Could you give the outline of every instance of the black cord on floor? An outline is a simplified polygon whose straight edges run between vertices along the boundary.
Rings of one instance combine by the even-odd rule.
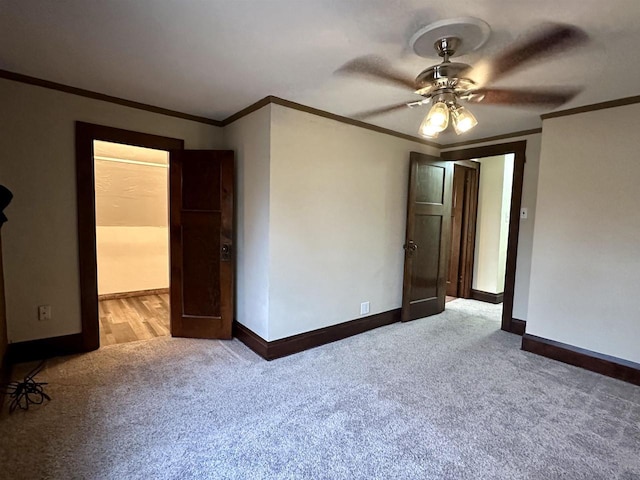
[[[41,372],[45,364],[44,359],[40,364],[24,377],[23,382],[15,381],[0,386],[0,390],[9,397],[10,401],[9,406],[10,413],[12,413],[18,408],[24,410],[28,410],[30,405],[40,405],[46,400],[52,400],[44,391],[43,386],[48,384],[45,382],[35,382],[34,377]]]

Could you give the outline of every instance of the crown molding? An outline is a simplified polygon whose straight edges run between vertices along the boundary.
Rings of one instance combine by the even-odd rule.
[[[548,113],[540,116],[542,120],[572,115],[594,111],[605,109],[618,107],[633,104],[640,103],[640,96],[632,96],[609,101],[587,105],[570,109]]]
[[[275,104],[361,128],[429,146],[442,150],[541,133],[542,129],[532,129],[444,145],[420,137],[414,136],[346,117],[271,95],[267,96],[222,120],[218,120],[189,114],[100,93],[0,69],[0,78],[59,91],[71,94],[160,114],[215,126],[220,127],[226,126],[269,104]],[[637,96],[559,112],[554,112],[543,115],[542,119],[550,118],[640,102],[640,96]]]
[[[437,148],[442,148],[439,144],[420,138],[345,117],[270,95],[228,117],[222,121],[189,114],[100,93],[10,71],[0,69],[0,78],[59,91],[75,95],[151,112],[211,125],[219,127],[223,127],[267,105],[272,103],[337,121],[359,127]]]
[[[541,133],[542,128],[531,129],[461,142],[453,143],[445,145],[430,141],[424,139],[349,118],[318,109],[274,96],[267,96],[251,105],[228,117],[222,121],[222,126],[226,126],[245,116],[250,114],[269,104],[275,104],[330,119],[389,135],[434,147],[442,150],[481,143],[514,138]]]
[[[442,147],[440,144],[426,140],[422,138],[406,134],[374,125],[347,117],[339,115],[278,97],[270,95],[264,98],[228,117],[222,121],[222,126],[226,126],[255,111],[269,104],[275,104],[299,111],[326,118],[350,125],[407,140],[440,149]]]
[[[220,121],[204,117],[189,114],[168,109],[108,95],[46,80],[0,69],[0,78],[59,91],[88,98],[107,102],[150,112],[211,125],[220,127],[222,126]]]
[[[272,103],[271,99],[276,97],[268,96],[246,107],[224,119],[220,122],[222,127],[229,125],[234,122]]]

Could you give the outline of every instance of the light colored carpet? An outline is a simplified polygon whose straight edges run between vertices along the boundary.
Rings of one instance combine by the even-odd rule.
[[[164,338],[107,347],[93,353],[53,360],[39,378],[51,382],[47,390],[54,400],[42,407],[0,419],[0,477],[15,479],[299,479],[640,479],[640,388],[518,350],[521,338],[498,330],[500,307],[467,300],[449,302],[445,314],[405,324],[396,324],[273,362],[265,362],[236,340],[227,342]]]

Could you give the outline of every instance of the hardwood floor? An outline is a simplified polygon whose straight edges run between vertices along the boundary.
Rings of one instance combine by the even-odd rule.
[[[149,339],[156,337],[170,335],[169,324],[169,294],[159,294],[157,295],[139,296],[105,300],[99,301],[100,336],[100,345],[103,346]]]

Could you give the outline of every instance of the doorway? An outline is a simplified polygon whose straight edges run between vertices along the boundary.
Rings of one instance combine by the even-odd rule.
[[[501,299],[503,304],[501,325],[501,329],[507,331],[521,335],[524,333],[525,322],[513,318],[513,299],[515,287],[516,265],[520,219],[519,221],[526,157],[526,140],[507,143],[445,152],[441,154],[443,160],[458,161],[480,160],[481,165],[484,159],[491,161],[489,157],[503,157],[512,154],[512,168],[505,169],[510,177],[511,189],[510,195],[500,197],[509,205],[503,205],[501,211],[503,216],[499,220],[508,225],[502,242],[506,242],[506,248],[504,264],[504,289],[502,299],[497,296],[482,300],[493,300],[492,304]],[[475,298],[482,294],[482,290],[475,289]],[[474,288],[471,288],[471,298],[474,298]],[[474,255],[478,252],[476,247]],[[499,279],[496,284],[501,284]]]
[[[232,337],[232,325],[234,313],[234,298],[233,294],[235,258],[234,237],[234,152],[226,150],[184,150],[183,140],[81,122],[76,122],[76,180],[81,321],[80,345],[74,346],[74,351],[90,351],[100,347],[97,253],[94,141],[101,141],[165,151],[169,152],[169,184],[170,332],[175,337],[228,339]]]
[[[476,225],[478,202],[478,193],[480,173],[480,163],[476,161],[468,161],[464,160],[455,162],[453,174],[451,228],[451,241],[447,282],[447,302],[457,298],[471,298],[476,239]]]
[[[145,340],[157,337],[170,335],[168,193],[169,151],[161,150],[98,140],[93,141],[95,207],[96,213],[96,252],[98,279],[98,300],[101,346]]]
[[[509,154],[480,158],[476,161],[481,164],[481,174],[479,183],[475,249],[473,268],[473,279],[470,294],[471,298],[485,302],[501,305],[503,301],[506,271],[507,244],[510,219],[510,203],[513,179],[513,153]]]
[[[119,145],[140,147],[163,151],[183,150],[184,144],[183,140],[136,132],[81,122],[76,122],[76,177],[78,228],[79,267],[81,291],[81,325],[82,351],[94,350],[100,347],[100,330],[99,303],[97,241],[96,194],[95,188],[96,182],[94,150],[96,141],[108,142]]]
[[[504,285],[501,329],[523,335],[525,322],[513,319],[513,301],[519,228],[519,220],[524,172],[526,140],[496,145],[444,152],[438,158],[412,151],[409,183],[403,289],[402,320],[406,321],[439,313],[444,311],[451,250],[451,231],[454,165],[475,159],[512,154],[513,166],[511,173],[511,195],[502,200],[510,206],[504,217],[509,219],[506,235],[506,263],[504,271]]]
[[[456,161],[454,167],[452,198],[452,223],[451,246],[447,288],[447,299],[460,298],[468,298],[500,305],[503,301],[506,270],[507,245],[510,217],[510,207],[513,179],[514,153],[500,155],[480,158],[469,161]]]

